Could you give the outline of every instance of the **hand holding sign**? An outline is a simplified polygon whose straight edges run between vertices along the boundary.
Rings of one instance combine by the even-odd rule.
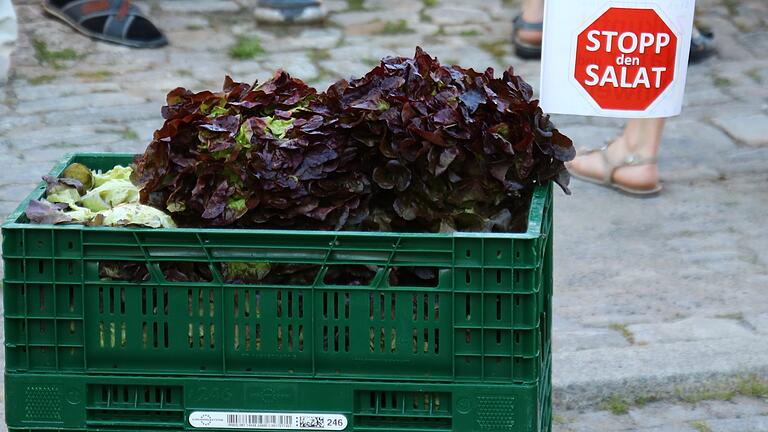
[[[550,112],[621,117],[665,117],[679,114],[681,108],[693,16],[693,0],[670,2],[661,5],[649,0],[643,1],[623,2],[612,0],[591,0],[577,3],[567,0],[548,0],[545,15],[544,49],[542,71],[542,106]]]

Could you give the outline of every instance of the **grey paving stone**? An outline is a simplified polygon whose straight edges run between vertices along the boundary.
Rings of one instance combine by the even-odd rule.
[[[263,65],[263,61],[257,61],[243,61],[234,63],[229,66],[228,72],[232,77],[234,79],[241,81],[246,81],[248,82],[258,80],[261,82],[273,75],[274,71],[266,69]]]
[[[725,78],[734,85],[740,85],[755,84],[755,77],[761,77],[768,68],[768,61],[758,57],[748,60],[743,59],[738,61],[723,61],[712,63],[712,73],[718,76]]]
[[[477,37],[484,36],[488,34],[490,30],[489,28],[490,26],[486,24],[463,24],[459,25],[448,25],[442,26],[442,31],[449,35],[458,35],[464,37]]]
[[[638,344],[649,343],[670,343],[682,341],[703,340],[714,340],[730,338],[736,339],[744,337],[749,338],[753,333],[747,329],[736,320],[728,319],[717,319],[697,317],[692,317],[680,321],[654,324],[637,324],[629,326],[629,330],[633,333]],[[722,261],[724,257],[722,250],[710,258],[716,261]],[[735,251],[731,253],[739,253]]]
[[[104,107],[135,104],[145,102],[144,98],[118,93],[98,93],[92,94],[65,96],[53,99],[42,99],[19,102],[15,107],[15,112],[19,114],[28,114],[45,113],[53,111],[75,110],[87,108]]]
[[[425,6],[422,2],[415,1],[405,2],[393,2],[390,0],[365,0],[364,4],[366,9],[373,9],[380,13],[394,10],[394,11],[414,13],[418,14]]]
[[[695,405],[670,404],[666,403],[653,403],[643,407],[631,408],[628,414],[633,420],[635,425],[640,428],[647,428],[686,423],[692,421],[709,418],[709,413],[704,407]]]
[[[768,415],[768,402],[764,399],[738,396],[729,401],[703,401],[697,404],[707,410],[709,414],[708,418],[713,419],[729,419],[747,417],[751,417]]]
[[[197,13],[201,14],[205,13],[226,12],[235,12],[240,10],[240,6],[235,1],[221,0],[208,0],[204,1],[186,0],[175,0],[173,1],[167,1],[159,2],[158,4],[161,9],[166,12],[181,13]]]
[[[603,329],[583,329],[575,331],[557,331],[553,333],[553,345],[557,351],[562,352],[576,351],[593,349],[611,347],[625,347],[630,345],[623,336],[614,331]]]
[[[697,168],[705,168],[718,173],[729,173],[740,168],[741,164],[728,163],[722,155],[731,155],[743,151],[732,139],[721,130],[704,122],[690,119],[681,119],[679,120],[670,120],[667,125],[661,150],[660,165],[664,176],[669,179],[682,178],[681,171]],[[696,154],[692,154],[693,146],[700,150]],[[695,180],[696,176],[688,179]]]
[[[340,78],[347,79],[351,77],[359,77],[371,69],[370,65],[360,61],[350,59],[346,60],[333,60],[321,61],[320,65],[322,68],[333,76],[328,83]]]
[[[14,202],[18,203],[31,192],[30,184],[25,183],[19,184],[10,184],[0,185],[0,201],[9,202]]]
[[[168,31],[184,29],[191,30],[189,29],[206,28],[211,24],[204,14],[194,15],[184,15],[172,14],[163,17],[162,26],[165,31]]]
[[[557,406],[564,408],[573,408],[590,405],[618,394],[631,398],[650,395],[674,395],[682,388],[690,389],[705,385],[709,388],[751,374],[768,375],[768,345],[764,344],[764,336],[752,336],[747,338],[725,339],[716,342],[708,341],[680,342],[669,344],[653,344],[645,346],[621,348],[608,348],[569,352],[555,352],[553,362],[560,365],[553,370],[554,396]]]
[[[304,80],[311,80],[316,78],[319,74],[319,70],[310,60],[308,54],[304,53],[286,53],[282,54],[278,54],[265,58],[260,64],[267,70],[273,72],[281,69],[298,78]]]
[[[760,55],[760,53],[764,53],[768,47],[768,31],[764,27],[762,30],[750,33],[741,37],[745,45],[753,52],[757,55]]]
[[[592,411],[578,414],[576,414],[565,426],[569,430],[575,432],[613,431],[627,430],[635,425],[629,416],[623,415],[615,415],[605,411]]]
[[[477,8],[461,6],[445,6],[427,9],[425,13],[430,17],[435,24],[444,25],[456,25],[486,23],[490,21],[490,15],[486,12]]]
[[[675,424],[659,426],[647,428],[635,428],[629,429],[626,431],[637,432],[702,432],[689,424],[683,423],[678,423],[680,424]]]
[[[34,130],[19,130],[6,134],[9,143],[16,148],[20,157],[26,157],[29,151],[36,148],[44,148],[49,149],[56,146],[69,144],[78,145],[91,145],[99,143],[102,135],[110,132],[115,133],[123,129],[117,125],[103,125],[85,124],[74,126],[62,126],[42,128]]]
[[[760,313],[752,314],[745,316],[745,320],[753,327],[754,327],[756,332],[763,334],[768,334],[768,312]]]
[[[323,3],[328,11],[332,13],[344,11],[348,9],[349,3],[345,0],[325,0]]]
[[[572,319],[566,318],[559,314],[554,314],[553,319],[552,327],[554,332],[574,332],[586,329],[585,327],[576,321]]]
[[[235,41],[235,37],[229,33],[219,32],[212,32],[208,29],[195,29],[191,30],[185,29],[167,31],[167,36],[172,44],[179,48],[192,51],[209,51],[220,52],[226,47],[233,45]]]
[[[726,93],[721,89],[711,86],[707,86],[701,87],[697,86],[686,90],[684,100],[684,107],[707,106],[731,101],[733,97]]]
[[[288,28],[288,33],[269,39],[265,39],[263,44],[265,49],[270,52],[280,53],[288,51],[301,50],[305,51],[315,49],[329,49],[338,46],[343,36],[343,32],[337,28],[330,27],[326,28],[304,28],[292,31]]]
[[[46,162],[50,167],[67,153],[84,152],[106,152],[129,151],[125,144],[124,139],[118,134],[110,134],[104,133],[97,136],[90,135],[85,136],[83,140],[75,143],[60,142],[55,145],[29,150],[24,153],[24,162]],[[146,147],[146,143],[133,147],[142,149]]]
[[[380,12],[374,11],[353,11],[351,12],[346,12],[333,14],[329,19],[332,23],[342,27],[350,27],[365,24],[376,21],[382,21],[384,18]]]
[[[385,57],[399,55],[391,49],[379,46],[361,45],[344,45],[339,47],[328,50],[327,52],[332,60],[366,59],[373,61],[375,61]]]
[[[162,103],[162,99],[157,102],[99,107],[90,107],[73,111],[59,111],[43,114],[38,120],[45,124],[54,125],[78,125],[100,123],[118,123],[147,119],[156,119],[161,122],[160,109]],[[23,117],[23,119],[27,119],[31,117]]]
[[[556,120],[560,130],[572,139],[577,149],[592,149],[602,147],[620,134],[621,130],[611,127],[606,127],[591,125],[580,124],[574,125],[560,126],[560,122]]]
[[[751,84],[749,84],[732,87],[727,90],[730,95],[739,100],[747,101],[750,100],[761,100],[765,102],[765,107],[768,107],[768,88],[761,86],[755,86],[755,82]]]
[[[39,101],[42,99],[51,99],[75,95],[85,95],[97,93],[111,93],[120,91],[120,85],[114,82],[92,83],[81,83],[74,80],[70,82],[58,82],[54,84],[20,86],[16,86],[14,90],[17,100],[22,101]]]
[[[752,146],[764,146],[768,145],[768,114],[757,112],[752,114],[742,116],[722,115],[713,118],[714,123],[721,128],[730,136],[740,142]]]
[[[712,420],[707,422],[710,426],[713,432],[768,432],[768,416],[764,415],[760,416],[756,416],[734,419],[728,419]]]

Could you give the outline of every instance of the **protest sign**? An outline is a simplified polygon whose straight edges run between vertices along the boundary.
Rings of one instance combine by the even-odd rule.
[[[616,117],[667,117],[679,114],[682,106],[693,19],[694,0],[682,0],[671,2],[659,2],[650,0],[624,1],[602,0],[546,0],[542,66],[541,103],[546,111],[556,113]]]

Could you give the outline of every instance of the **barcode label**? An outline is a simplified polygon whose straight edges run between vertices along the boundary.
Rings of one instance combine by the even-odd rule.
[[[227,414],[227,424],[231,427],[272,427],[281,428],[291,426],[293,425],[293,417],[289,415],[275,415],[253,414]]]
[[[222,429],[299,430],[314,430],[341,431],[346,429],[348,424],[347,418],[343,415],[333,414],[301,413],[224,412],[209,412],[195,411],[190,414],[188,418],[190,425],[195,428]]]

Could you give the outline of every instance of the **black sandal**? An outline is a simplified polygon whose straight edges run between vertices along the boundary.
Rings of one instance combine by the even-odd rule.
[[[689,63],[694,64],[702,61],[710,57],[715,54],[716,50],[714,42],[714,34],[710,31],[703,31],[698,29],[694,29],[694,33],[691,40]]]
[[[141,13],[139,9],[128,0],[43,0],[43,7],[46,12],[60,19],[81,33],[92,38],[136,48],[157,48],[167,45],[168,41],[161,31]]]
[[[513,32],[513,43],[516,55],[521,58],[532,60],[541,58],[542,52],[541,44],[534,44],[520,40],[517,34],[518,30],[543,31],[543,23],[531,23],[524,20],[520,14],[513,21],[514,28]]]

